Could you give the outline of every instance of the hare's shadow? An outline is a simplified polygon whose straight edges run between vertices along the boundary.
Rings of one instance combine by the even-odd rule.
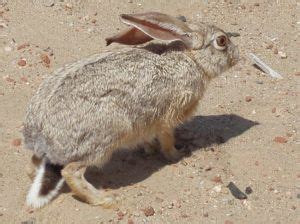
[[[177,148],[183,148],[189,151],[199,150],[217,144],[221,144],[226,142],[232,138],[240,135],[258,123],[233,114],[227,115],[197,116],[196,117],[177,128],[175,132]],[[129,152],[122,150],[115,153],[110,161],[101,169],[92,168],[87,171],[86,177],[94,186],[98,188],[102,187],[106,188],[117,189],[121,187],[137,183],[147,178],[167,164],[166,161],[160,153],[152,156],[147,156],[138,150]]]

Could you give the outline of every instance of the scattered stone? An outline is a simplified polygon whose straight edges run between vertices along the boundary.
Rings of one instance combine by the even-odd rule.
[[[249,185],[247,188],[246,186],[245,193],[249,195],[250,194],[254,191],[252,189]]]
[[[20,44],[17,48],[17,50],[20,50],[30,46],[30,44],[28,43],[22,43],[24,44]]]
[[[216,183],[223,183],[223,182],[220,175],[216,175],[218,176],[213,177],[211,180]]]
[[[208,217],[209,215],[206,211],[203,215],[203,217]]]
[[[50,59],[47,54],[41,54],[41,56],[40,56],[44,66],[48,68],[50,67]]]
[[[132,219],[128,219],[127,224],[134,224],[134,221]]]
[[[43,0],[43,5],[47,7],[50,7],[54,6],[55,1],[53,0]]]
[[[141,210],[144,212],[144,213],[146,217],[151,216],[153,216],[155,213],[155,209],[154,211],[153,207],[150,206],[144,209]]]
[[[119,211],[118,213],[117,211],[118,220],[122,220],[124,217],[125,215],[126,214],[121,211]]]
[[[6,76],[4,77],[5,81],[13,83],[15,83],[15,80],[12,78],[8,76]]]
[[[6,24],[2,22],[0,22],[0,28],[7,28],[8,27],[7,24]]]
[[[11,52],[12,50],[13,49],[9,46],[7,46],[3,49],[7,52]]]
[[[213,188],[212,190],[217,193],[220,193],[222,189],[222,186],[220,185],[218,185],[214,187]]]
[[[276,113],[276,107],[272,108],[271,112],[274,113]]]
[[[300,193],[298,193],[297,196],[298,199],[300,199]]]
[[[65,6],[66,9],[73,9],[73,5],[71,3],[67,3]]]
[[[278,54],[282,59],[286,59],[287,58],[287,54],[285,52],[279,51]]]
[[[296,72],[295,75],[296,76],[300,76],[300,72]]]
[[[173,202],[172,201],[173,206],[175,206],[177,208],[181,208],[181,204],[180,201],[176,200]]]
[[[26,66],[27,62],[26,59],[23,58],[18,61],[18,65],[24,67],[22,66]]]
[[[184,166],[187,166],[189,164],[185,161],[183,159],[180,163]]]
[[[208,167],[207,165],[204,169],[205,171],[209,171],[212,170],[212,167],[208,165]]]
[[[274,47],[273,52],[274,54],[278,54],[278,50],[277,47]]]
[[[259,3],[255,3],[254,6],[259,7],[261,5]]]
[[[233,196],[238,199],[247,199],[247,195],[242,192],[233,182],[230,182],[227,186]]]
[[[28,83],[28,78],[25,76],[21,76],[20,79],[22,82]]]
[[[267,49],[271,49],[275,46],[271,43],[269,44],[268,44],[264,47]]]
[[[182,15],[175,17],[183,22],[187,22],[187,20],[185,16]]]
[[[248,102],[252,101],[253,97],[251,96],[246,96],[245,99],[246,102]]]
[[[164,200],[158,197],[156,197],[155,200],[157,203],[162,203]]]
[[[285,137],[281,136],[278,136],[274,138],[274,142],[282,144],[285,143],[289,142],[288,141]]]
[[[259,85],[263,84],[263,81],[258,80],[257,79],[256,84],[261,84]]]
[[[235,224],[233,222],[229,220],[225,220],[224,224]]]
[[[98,21],[96,19],[92,19],[91,22],[91,23],[95,23],[94,24]]]
[[[36,223],[36,219],[35,218],[31,218],[31,219],[24,221],[21,222],[21,224],[35,224]]]
[[[21,145],[21,139],[19,138],[15,138],[17,139],[13,139],[11,143],[12,145],[17,147]]]
[[[184,218],[188,218],[188,215],[186,214],[181,214],[181,217]]]

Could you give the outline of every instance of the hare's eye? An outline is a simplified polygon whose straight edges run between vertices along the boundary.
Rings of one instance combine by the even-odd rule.
[[[227,44],[228,41],[226,36],[224,35],[220,35],[222,36],[218,36],[215,40],[214,43],[214,47],[219,50],[224,50],[226,48]]]
[[[222,47],[226,46],[227,42],[227,40],[226,36],[220,36],[218,37],[217,38],[217,44],[221,47]]]

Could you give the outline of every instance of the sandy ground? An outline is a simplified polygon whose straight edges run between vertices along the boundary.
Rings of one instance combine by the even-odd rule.
[[[293,0],[248,0],[227,0],[215,1],[175,0],[167,1],[151,0],[114,1],[96,0],[87,1],[73,0],[52,1],[54,5],[49,7],[45,6],[51,1],[27,0],[0,0],[0,175],[0,223],[199,223],[277,223],[300,223],[300,142],[299,133],[300,55],[299,22],[300,2]],[[65,64],[101,51],[106,48],[104,38],[113,34],[124,27],[117,18],[120,13],[144,12],[142,11],[158,11],[176,15],[184,15],[189,19],[213,23],[228,31],[238,32],[242,35],[233,41],[240,46],[241,60],[237,66],[211,83],[194,119],[178,129],[177,144],[192,150],[192,154],[175,164],[168,164],[161,155],[147,156],[140,152],[124,153],[114,156],[112,160],[102,171],[92,170],[87,174],[97,188],[102,186],[118,195],[121,200],[116,208],[106,210],[99,207],[92,207],[73,198],[68,189],[47,207],[29,214],[23,209],[25,197],[30,183],[24,169],[32,154],[18,145],[18,139],[22,137],[20,131],[27,103],[43,79],[54,70]],[[284,76],[282,80],[273,79],[252,66],[247,56],[251,52],[256,54]],[[250,187],[254,191],[244,200],[235,199],[226,186],[232,181],[244,192],[246,187]],[[153,208],[154,214],[147,217],[142,210],[148,207]]]

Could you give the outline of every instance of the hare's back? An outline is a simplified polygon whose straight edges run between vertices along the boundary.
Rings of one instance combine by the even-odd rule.
[[[133,128],[137,123],[141,124],[151,120],[156,116],[160,116],[167,109],[171,102],[171,95],[175,95],[173,86],[180,85],[180,80],[175,80],[177,62],[141,49],[132,49],[132,50],[116,53],[107,53],[107,55],[101,55],[66,66],[45,80],[32,100],[27,112],[24,128],[25,141],[28,147],[40,154],[47,153],[53,157],[61,159],[69,153],[77,158],[79,153],[85,153],[89,151],[95,151],[98,146],[102,148],[109,147],[119,136]],[[78,149],[75,154],[73,149]],[[65,162],[57,160],[61,163]]]

